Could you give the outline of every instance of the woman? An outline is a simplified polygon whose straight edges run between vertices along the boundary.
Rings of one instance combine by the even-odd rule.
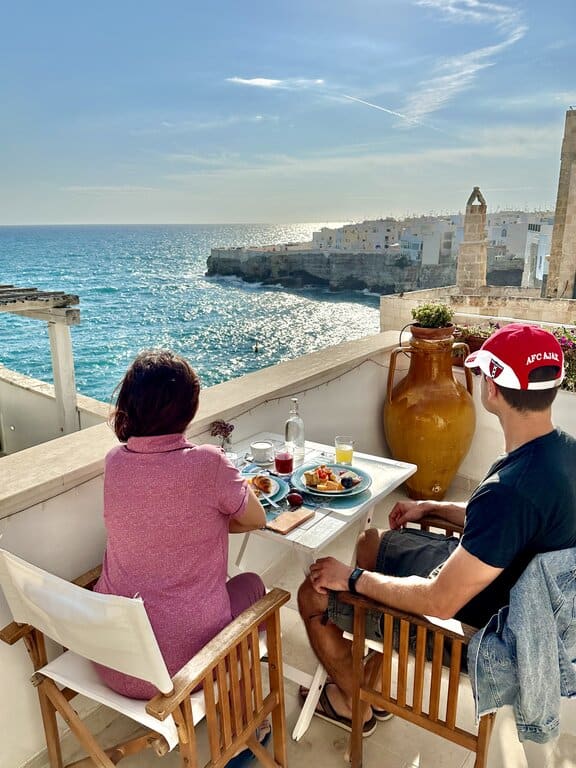
[[[257,574],[246,573],[227,581],[228,534],[253,530],[265,525],[265,511],[245,480],[217,446],[190,444],[184,433],[197,412],[200,386],[198,377],[186,360],[166,350],[153,350],[140,352],[123,377],[111,423],[121,444],[106,455],[104,482],[104,515],[107,537],[102,573],[95,588],[97,592],[142,598],[169,672],[172,676],[230,621],[265,594],[265,587]],[[99,674],[109,687],[132,698],[147,699],[157,692],[151,684],[99,665]]]

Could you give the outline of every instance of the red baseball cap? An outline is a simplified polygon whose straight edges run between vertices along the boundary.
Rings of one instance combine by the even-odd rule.
[[[470,368],[479,367],[485,375],[501,386],[517,390],[540,390],[558,387],[564,378],[564,360],[561,346],[553,334],[537,326],[518,323],[513,323],[504,326],[487,339],[479,350],[470,354],[465,361],[465,365]],[[557,375],[550,380],[529,382],[529,375],[532,371],[543,366],[557,366]]]

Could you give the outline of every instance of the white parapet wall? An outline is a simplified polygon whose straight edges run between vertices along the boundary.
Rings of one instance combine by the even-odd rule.
[[[59,426],[58,409],[53,385],[16,372],[0,365],[0,453],[11,454],[41,443],[61,437],[62,433]],[[78,422],[81,430],[106,421],[109,409],[107,405],[92,398],[77,395]]]
[[[442,288],[430,289],[381,297],[380,306],[380,327],[382,331],[404,327],[412,321],[411,309],[424,302],[443,302],[449,304],[456,313],[456,321],[467,316],[475,317],[482,316],[496,318],[511,318],[522,321],[544,322],[555,325],[576,325],[576,299],[555,299],[541,298],[534,289],[490,286],[484,292],[471,295],[463,295],[455,285]]]
[[[359,451],[389,456],[383,433],[382,411],[386,393],[390,352],[398,342],[397,330],[330,348],[202,391],[200,408],[188,435],[195,442],[216,442],[208,435],[211,422],[219,418],[234,423],[233,444],[261,431],[282,432],[292,396],[298,396],[308,439],[331,443],[338,432],[354,434]],[[101,423],[82,431],[0,458],[0,546],[66,578],[72,578],[101,562],[105,539],[102,512],[103,466],[105,453],[117,442],[108,425]],[[12,648],[0,643],[0,681],[10,695],[0,698],[0,731],[3,735],[0,757],[1,768],[35,768],[43,758],[44,740],[35,690],[29,683],[30,665],[22,642]],[[474,486],[504,447],[496,418],[482,410],[476,391],[477,423],[473,444],[454,483]],[[576,435],[576,395],[562,392],[554,409],[555,423]],[[12,620],[4,599],[0,594],[0,628]],[[274,559],[276,552],[267,543],[265,559]],[[404,376],[406,363],[399,363],[398,377]],[[463,377],[462,369],[456,369],[456,376]],[[101,420],[108,407],[102,405]]]

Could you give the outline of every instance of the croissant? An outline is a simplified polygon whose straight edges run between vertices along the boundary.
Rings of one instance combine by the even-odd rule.
[[[256,475],[252,481],[252,485],[259,490],[264,493],[270,493],[272,488],[272,484],[270,478],[266,476],[262,475]]]

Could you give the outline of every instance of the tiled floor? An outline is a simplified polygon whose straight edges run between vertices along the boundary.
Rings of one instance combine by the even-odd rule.
[[[474,756],[466,750],[397,718],[380,724],[374,735],[364,741],[364,767],[373,768],[473,768]],[[517,739],[512,718],[498,716],[491,743],[489,768],[544,768],[547,764],[558,768],[576,768],[576,738],[564,736],[556,746],[554,760],[548,763],[545,750],[537,749],[528,763]],[[288,741],[289,764],[291,768],[340,768],[344,766],[348,735],[343,730],[314,717],[309,729],[299,742]],[[315,659],[309,647],[301,620],[294,611],[282,609],[283,650],[286,662],[311,673],[315,665]],[[161,759],[148,751],[123,760],[121,764],[124,768],[175,768],[180,765],[179,754],[174,752]],[[280,561],[268,585],[282,586],[295,594],[303,575],[287,568]],[[298,686],[293,682],[285,681],[288,732],[291,733],[299,713]],[[113,744],[132,729],[131,722],[117,719],[103,733],[107,744]],[[351,533],[335,542],[329,553],[346,560],[350,557],[356,533]],[[396,499],[405,497],[399,491],[389,497],[376,512],[374,525],[387,528],[387,513]],[[201,752],[204,752],[204,727],[198,729]],[[468,717],[471,724],[473,717],[472,696],[470,692]],[[70,760],[79,757],[80,753],[65,755]]]

